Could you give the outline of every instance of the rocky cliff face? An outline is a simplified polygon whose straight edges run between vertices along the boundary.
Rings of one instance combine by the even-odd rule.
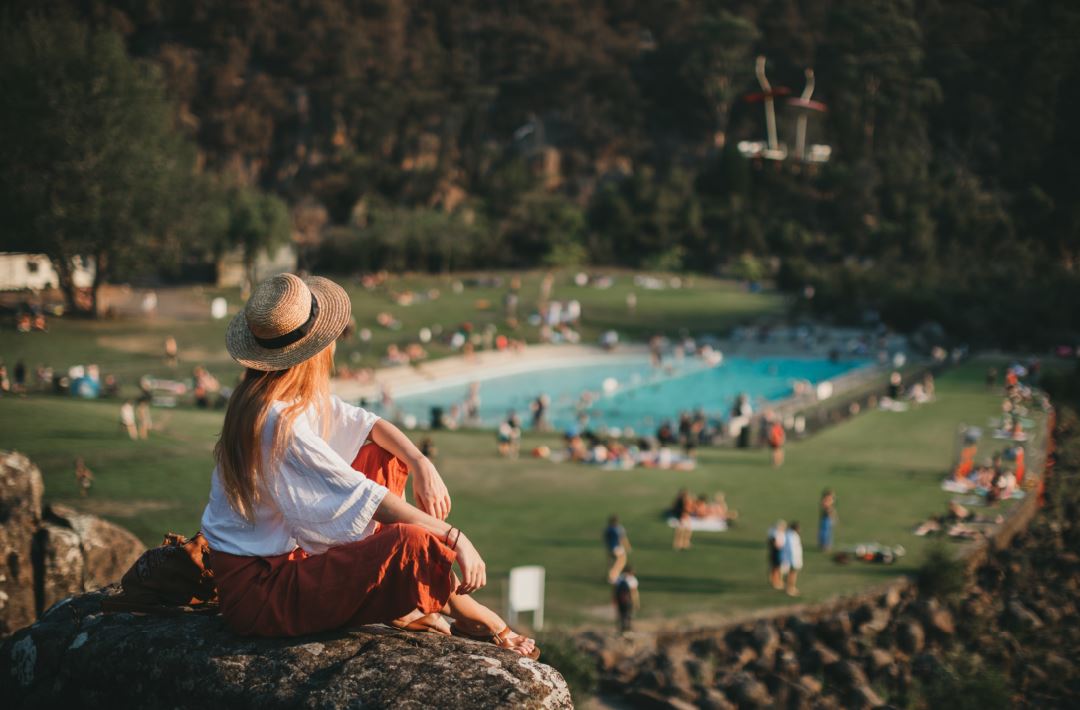
[[[53,505],[42,509],[43,483],[40,471],[28,458],[17,452],[0,451],[0,561],[0,638],[34,621],[42,610],[71,595],[99,588],[118,580],[145,549],[136,537],[122,528],[92,515],[80,513],[65,506]]]
[[[245,639],[228,632],[217,615],[189,613],[168,617],[100,613],[101,600],[116,590],[111,588],[62,601],[46,612],[38,622],[7,639],[0,647],[0,695],[11,708],[67,707],[92,708],[142,707],[251,709],[375,707],[414,708],[569,708],[573,705],[565,682],[555,669],[488,644],[431,634],[414,634],[377,625],[292,639]]]

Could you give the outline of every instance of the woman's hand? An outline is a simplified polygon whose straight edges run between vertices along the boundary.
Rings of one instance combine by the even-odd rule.
[[[462,576],[462,582],[456,592],[458,594],[469,594],[486,586],[486,565],[478,552],[469,539],[462,532],[457,539],[456,551],[457,555],[457,560]]]
[[[451,511],[451,499],[447,488],[435,466],[426,457],[419,460],[413,467],[413,489],[416,506],[425,512],[441,520],[445,520]]]

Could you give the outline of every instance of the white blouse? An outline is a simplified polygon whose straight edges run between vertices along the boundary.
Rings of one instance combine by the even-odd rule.
[[[332,396],[325,439],[319,433],[323,431],[315,409],[308,409],[296,417],[291,428],[291,440],[277,465],[262,478],[253,523],[246,520],[232,508],[225,493],[218,468],[213,471],[209,502],[202,517],[201,530],[212,549],[235,555],[267,557],[288,553],[299,547],[311,554],[319,554],[334,546],[362,539],[370,535],[374,525],[373,516],[388,490],[350,467],[379,417]],[[266,470],[278,417],[286,403],[274,402],[261,435],[262,465]]]

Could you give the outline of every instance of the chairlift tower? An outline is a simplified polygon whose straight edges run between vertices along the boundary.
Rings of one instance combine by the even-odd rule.
[[[766,75],[766,58],[760,55],[756,59],[755,72],[761,91],[747,95],[744,100],[750,103],[762,102],[764,106],[766,129],[766,141],[740,141],[737,147],[743,157],[781,162],[789,158],[787,145],[779,141],[775,108],[775,98],[792,93],[785,87],[772,87]],[[824,103],[812,99],[815,87],[814,70],[808,67],[805,71],[806,82],[801,97],[787,99],[786,104],[797,112],[795,146],[791,157],[795,160],[791,170],[798,172],[798,164],[814,165],[828,162],[831,157],[832,147],[826,144],[807,144],[807,130],[810,114],[822,114],[828,109]]]

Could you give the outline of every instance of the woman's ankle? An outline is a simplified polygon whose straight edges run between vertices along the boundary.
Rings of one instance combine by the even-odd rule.
[[[508,625],[494,611],[482,605],[468,597],[451,597],[449,604],[449,615],[471,632],[488,632],[495,634],[503,630]]]

